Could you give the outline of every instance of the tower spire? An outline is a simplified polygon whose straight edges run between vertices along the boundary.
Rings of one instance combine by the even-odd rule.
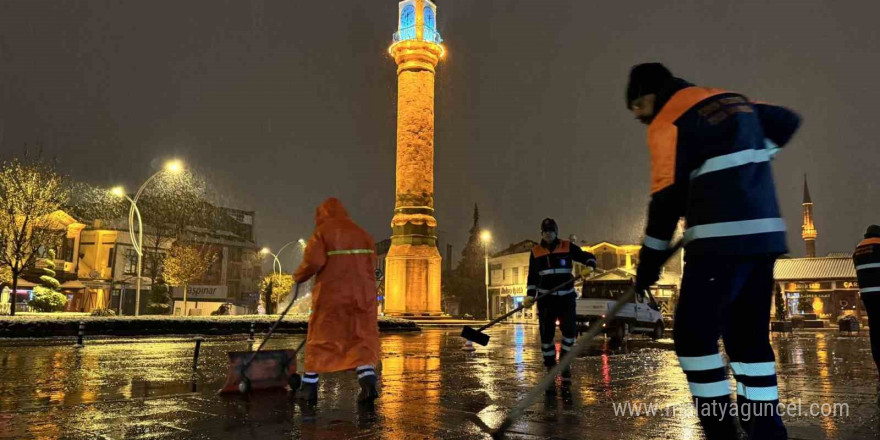
[[[808,186],[807,177],[806,172],[804,175],[804,190],[803,203],[805,204],[809,203],[813,203],[812,202]]]
[[[817,237],[817,232],[814,225],[813,218],[813,203],[811,199],[807,182],[807,177],[805,173],[804,178],[804,197],[802,206],[803,208],[803,214],[802,237],[805,241],[806,255],[809,258],[815,258],[816,256],[815,242]]]

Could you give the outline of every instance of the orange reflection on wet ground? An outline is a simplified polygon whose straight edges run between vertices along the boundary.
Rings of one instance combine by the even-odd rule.
[[[414,438],[487,438],[480,425],[497,426],[511,407],[544,375],[536,325],[509,325],[490,329],[491,343],[472,353],[461,351],[460,329],[433,329],[414,334],[383,334],[382,396],[374,407],[358,406],[353,400],[358,390],[353,372],[322,375],[319,402],[315,407],[298,403],[285,391],[256,393],[248,396],[217,397],[214,393],[226,379],[226,351],[247,350],[246,336],[207,339],[202,345],[198,377],[191,381],[193,338],[108,339],[88,342],[83,350],[58,342],[34,346],[18,341],[0,341],[0,433],[15,438],[188,438],[313,438],[323,440],[347,438],[400,440]],[[695,417],[681,410],[691,404],[688,387],[671,347],[671,340],[656,342],[636,338],[617,350],[598,340],[573,365],[575,379],[572,397],[543,397],[511,428],[515,436],[530,438],[700,439],[702,434]],[[864,379],[876,377],[865,337],[842,338],[830,333],[802,333],[773,340],[779,360],[780,390],[783,402],[798,398],[817,402],[838,400],[850,402],[853,414],[845,419],[830,417],[795,417],[786,419],[794,438],[857,438],[878,419],[872,387]],[[613,403],[652,404],[661,409],[678,407],[679,415],[639,417],[615,414]],[[269,349],[295,347],[303,336],[284,336],[269,342]]]

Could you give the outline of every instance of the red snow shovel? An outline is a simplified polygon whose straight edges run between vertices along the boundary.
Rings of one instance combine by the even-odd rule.
[[[517,312],[525,308],[525,304],[520,306],[501,316],[477,329],[475,329],[469,326],[464,326],[462,330],[461,336],[466,339],[474,343],[485,346],[489,343],[490,337],[488,334],[483,333],[484,330],[502,321]],[[572,284],[581,277],[577,277],[563,283],[551,290],[543,293],[535,297],[535,302],[546,296],[554,293],[570,284]]]
[[[229,352],[229,370],[226,383],[218,393],[246,393],[250,391],[272,388],[281,388],[288,386],[294,390],[299,388],[301,378],[297,371],[296,358],[298,353],[304,345],[304,339],[295,350],[282,350],[260,351],[297,300],[300,283],[296,283],[294,299],[288,305],[255,351],[235,352]]]

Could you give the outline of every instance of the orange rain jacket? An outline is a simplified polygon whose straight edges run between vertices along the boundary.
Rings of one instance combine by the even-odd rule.
[[[375,275],[376,259],[374,242],[370,235],[351,220],[341,202],[335,198],[329,198],[316,209],[316,228],[305,249],[303,262],[294,274],[295,281],[301,284],[317,274],[312,294],[312,313],[309,319],[306,351],[305,372],[326,373],[354,369],[361,365],[377,365],[380,352],[377,317],[378,304]]]

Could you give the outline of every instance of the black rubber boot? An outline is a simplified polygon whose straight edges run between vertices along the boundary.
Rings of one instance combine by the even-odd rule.
[[[569,366],[562,371],[561,376],[562,379],[561,384],[561,394],[564,400],[572,398],[572,389],[571,391],[572,383],[572,374]]]
[[[552,397],[556,396],[557,392],[555,380],[554,381],[550,383],[545,391],[545,396]],[[556,365],[552,366],[547,366],[547,372],[549,373],[555,366]]]
[[[318,383],[312,383],[302,382],[300,387],[297,391],[295,396],[297,400],[303,400],[309,403],[317,403],[318,397]]]
[[[376,386],[377,382],[377,375],[369,375],[358,379],[358,382],[361,388],[357,398],[359,403],[369,403],[379,398],[379,394]]]
[[[572,375],[570,367],[566,367],[566,368],[562,370],[561,375],[563,385],[570,385],[572,380]]]

